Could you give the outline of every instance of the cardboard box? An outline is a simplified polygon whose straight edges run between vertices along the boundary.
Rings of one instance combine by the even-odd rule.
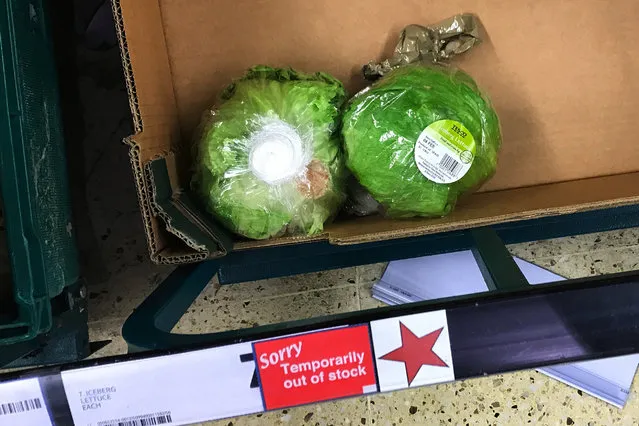
[[[240,241],[215,224],[188,194],[191,135],[201,116],[224,86],[254,64],[290,66],[306,71],[326,71],[343,80],[352,94],[366,84],[360,76],[361,64],[390,55],[401,28],[410,23],[429,24],[462,11],[478,14],[488,34],[483,44],[453,62],[470,73],[491,97],[503,127],[503,147],[496,176],[478,193],[466,198],[449,217],[434,219],[391,220],[378,217],[350,219],[329,224],[322,235],[311,238],[337,244],[351,244],[413,236],[531,218],[639,203],[639,148],[633,128],[639,114],[639,45],[632,42],[636,37],[635,17],[639,15],[639,1],[619,0],[613,5],[596,0],[554,2],[550,0],[402,0],[394,2],[383,0],[308,0],[114,0],[114,7],[136,133],[127,139],[152,259],[162,263],[182,263],[226,255],[228,251],[306,241],[310,238],[282,238],[265,241]]]

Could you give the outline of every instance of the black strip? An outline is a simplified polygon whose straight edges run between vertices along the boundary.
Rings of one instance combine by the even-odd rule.
[[[260,391],[260,395],[262,402],[262,407],[264,408],[264,412],[269,410],[267,406],[263,387],[261,385],[261,378],[259,369],[257,364],[256,363],[255,369],[255,373],[254,373],[257,377],[257,381],[258,387]],[[253,355],[254,359],[257,360],[257,358],[255,348],[255,342],[251,343]]]
[[[367,329],[369,340],[372,358],[373,358],[373,371],[375,380],[376,390],[377,394],[381,391],[379,382],[380,382],[378,373],[377,364],[377,357],[375,351],[371,325],[369,322],[367,325]]]
[[[73,426],[74,422],[68,402],[62,379],[61,374],[51,374],[39,377],[39,382],[50,419],[54,426]]]
[[[206,341],[174,348],[140,352],[0,374],[1,382],[84,368],[168,355],[319,330],[337,326],[356,325],[372,321],[445,309],[447,314],[454,367],[457,379],[555,364],[639,353],[639,272],[633,272],[557,282],[552,284],[531,286],[527,289],[508,293],[490,292],[449,299],[442,299],[347,313],[206,335]]]
[[[531,368],[568,361],[606,357],[639,352],[639,281],[601,287],[538,295],[517,300],[504,300],[453,309],[447,312],[453,361],[456,378],[465,378]]]
[[[252,353],[247,353],[245,354],[241,354],[240,356],[240,360],[242,363],[246,362],[250,362],[254,361],[254,354]]]
[[[489,290],[515,290],[528,287],[529,283],[517,265],[514,259],[504,244],[496,233],[491,228],[480,228],[471,231],[474,241],[474,247],[471,249],[476,262],[486,283]]]
[[[257,364],[255,364],[254,359],[254,354],[252,351],[251,353],[241,354],[240,357],[240,362],[244,363],[246,362],[250,362],[254,363],[254,370],[250,384],[250,388],[255,388],[259,387],[259,384],[257,374]]]

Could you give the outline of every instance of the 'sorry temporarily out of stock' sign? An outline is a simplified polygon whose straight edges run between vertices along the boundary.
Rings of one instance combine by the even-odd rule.
[[[354,396],[377,391],[375,372],[368,325],[356,326],[329,330],[254,343],[255,360],[257,364],[265,407],[268,410],[350,396]]]

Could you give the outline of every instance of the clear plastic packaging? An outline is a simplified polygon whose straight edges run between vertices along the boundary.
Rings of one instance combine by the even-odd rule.
[[[325,73],[306,74],[292,70],[258,66],[249,70],[244,77],[231,85],[222,93],[222,102],[218,108],[207,112],[200,127],[194,185],[210,212],[227,227],[237,234],[253,239],[263,239],[289,234],[313,235],[322,232],[324,223],[336,214],[345,198],[345,170],[338,131],[341,108],[346,96],[344,88],[340,82]]]
[[[437,63],[441,50],[425,49],[420,52],[420,46],[439,46],[437,39],[425,44],[428,33],[415,32],[415,26],[410,26],[414,40],[410,43],[405,29],[396,50],[396,57],[377,66],[370,64],[364,68],[366,75],[384,75],[378,81],[355,96],[349,103],[344,114],[342,132],[348,167],[359,182],[382,207],[386,215],[392,217],[434,217],[446,215],[452,210],[461,195],[475,190],[495,173],[501,140],[499,120],[488,99],[469,75],[453,67]],[[444,22],[473,23],[472,30],[476,32],[476,20],[467,18],[450,19]],[[474,36],[462,43],[452,43],[468,51],[470,40],[478,41]],[[465,34],[459,26],[444,25],[455,30],[458,37]],[[418,50],[419,54],[410,55],[407,46]],[[431,52],[430,60],[425,59],[424,52]],[[438,39],[443,39],[442,35],[436,32]],[[455,39],[448,38],[449,45]]]

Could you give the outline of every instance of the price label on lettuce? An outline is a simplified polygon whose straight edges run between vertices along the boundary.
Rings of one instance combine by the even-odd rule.
[[[476,143],[471,133],[462,123],[452,120],[439,120],[426,127],[419,136],[415,148],[415,160],[418,168],[423,175],[430,180],[437,183],[448,184],[458,181],[469,171],[475,157]]]

